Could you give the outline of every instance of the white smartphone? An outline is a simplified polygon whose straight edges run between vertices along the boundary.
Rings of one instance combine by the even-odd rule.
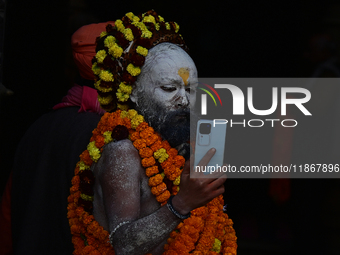
[[[212,120],[202,119],[198,121],[197,126],[196,138],[195,147],[195,156],[194,167],[196,167],[200,161],[210,148],[216,148],[216,152],[210,161],[207,166],[218,166],[222,167],[223,166],[225,143],[227,124],[225,120]]]

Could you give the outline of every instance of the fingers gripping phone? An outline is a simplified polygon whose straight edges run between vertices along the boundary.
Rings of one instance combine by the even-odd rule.
[[[214,120],[200,119],[197,124],[196,140],[195,147],[195,156],[194,167],[196,167],[200,161],[210,148],[216,148],[216,152],[211,159],[207,166],[218,166],[222,167],[224,158],[225,141],[226,135],[227,126],[227,122],[223,119],[219,120]]]

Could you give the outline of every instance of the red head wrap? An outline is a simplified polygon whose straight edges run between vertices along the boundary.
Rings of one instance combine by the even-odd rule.
[[[78,68],[80,75],[85,79],[94,80],[94,75],[92,69],[92,59],[96,54],[96,39],[103,30],[104,32],[107,25],[108,24],[114,25],[114,22],[110,21],[108,22],[86,25],[80,28],[72,35],[71,42],[73,53],[73,57],[76,64]]]

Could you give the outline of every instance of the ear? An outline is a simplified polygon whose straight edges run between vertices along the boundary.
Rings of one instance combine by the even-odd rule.
[[[135,87],[132,91],[132,92],[130,96],[131,101],[137,105],[138,103],[137,104],[138,99],[137,92],[136,94],[137,89]]]

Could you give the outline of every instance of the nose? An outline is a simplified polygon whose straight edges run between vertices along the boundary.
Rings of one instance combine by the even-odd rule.
[[[189,99],[185,90],[185,88],[181,88],[178,93],[178,97],[176,101],[177,107],[181,108],[189,106]]]

